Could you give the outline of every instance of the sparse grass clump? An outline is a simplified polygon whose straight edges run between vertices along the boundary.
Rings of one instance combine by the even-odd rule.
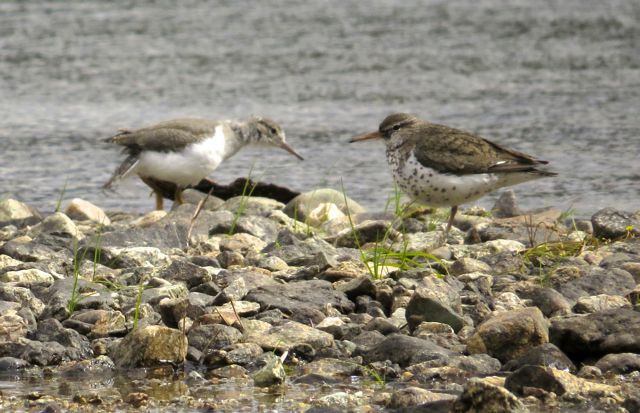
[[[250,170],[244,185],[239,204],[236,210],[229,230],[228,235],[233,235],[236,230],[237,224],[245,209],[249,198],[253,194],[258,182],[252,183],[251,178],[253,167]]]
[[[393,203],[396,218],[387,228],[383,235],[374,242],[372,246],[363,245],[359,239],[356,228],[347,204],[347,195],[342,184],[342,191],[345,203],[346,213],[353,235],[356,246],[359,251],[361,260],[366,266],[370,274],[373,279],[379,279],[383,277],[385,270],[390,267],[402,270],[407,270],[413,268],[422,268],[423,264],[417,260],[434,261],[446,268],[438,258],[426,251],[409,251],[405,227],[401,224],[402,240],[403,238],[401,249],[393,249],[394,244],[390,240],[395,224],[402,221],[408,207],[412,204],[402,207],[400,203],[401,194],[396,185],[395,191],[391,198],[387,201],[387,207]]]

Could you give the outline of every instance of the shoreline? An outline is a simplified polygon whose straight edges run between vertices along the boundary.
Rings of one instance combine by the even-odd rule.
[[[145,213],[109,212],[78,198],[63,204],[65,212],[44,215],[17,200],[0,200],[0,380],[8,389],[0,397],[0,407],[34,411],[45,408],[124,410],[168,408],[177,411],[208,408],[218,411],[237,411],[256,405],[288,411],[314,411],[318,409],[393,411],[398,409],[439,408],[449,411],[538,411],[589,408],[632,410],[640,404],[640,341],[624,338],[640,336],[640,214],[607,208],[594,213],[590,220],[577,219],[552,208],[530,214],[520,211],[512,193],[502,196],[491,214],[477,207],[464,209],[445,240],[443,211],[370,212],[335,190],[320,189],[296,196],[287,204],[263,197],[207,198],[200,211],[197,206],[205,195],[189,190],[184,204],[170,210]],[[108,377],[94,392],[73,383]],[[236,390],[225,397],[212,396],[229,385]],[[278,395],[278,402],[266,401],[255,394]],[[165,387],[165,392],[153,390],[153,384]],[[68,390],[59,386],[70,378]],[[42,386],[50,391],[31,391]]]

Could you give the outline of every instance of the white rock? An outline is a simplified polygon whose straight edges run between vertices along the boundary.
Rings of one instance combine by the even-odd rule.
[[[49,273],[36,269],[24,269],[26,270],[8,271],[0,275],[0,281],[16,283],[16,285],[24,287],[31,287],[37,285],[50,286],[54,281],[54,277]]]
[[[66,215],[75,220],[81,221],[88,220],[95,222],[102,225],[110,225],[111,223],[110,219],[102,209],[88,201],[78,198],[73,198],[65,210]]]

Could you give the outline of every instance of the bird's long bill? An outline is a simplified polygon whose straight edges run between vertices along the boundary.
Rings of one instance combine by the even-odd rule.
[[[304,159],[301,155],[296,152],[290,145],[285,142],[281,142],[280,147],[290,153],[296,157],[300,160],[303,161]]]
[[[374,132],[366,133],[355,137],[349,140],[350,143],[367,140],[376,139],[380,139],[383,137],[381,133],[377,131]]]

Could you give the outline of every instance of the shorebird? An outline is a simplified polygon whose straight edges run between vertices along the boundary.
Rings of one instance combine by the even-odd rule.
[[[163,197],[153,184],[154,180],[169,182],[176,184],[175,202],[182,203],[181,191],[191,185],[195,185],[212,172],[225,160],[237,153],[242,147],[252,144],[282,148],[303,161],[303,159],[285,140],[285,133],[279,125],[270,119],[259,117],[252,117],[245,121],[215,121],[191,118],[169,120],[144,128],[133,130],[125,129],[105,141],[124,146],[123,151],[127,156],[102,188],[109,189],[118,181],[136,173],[153,189],[156,199],[156,209],[163,209]]]
[[[473,201],[497,189],[533,180],[557,175],[556,173],[542,170],[536,167],[549,163],[521,152],[503,147],[484,138],[465,131],[424,121],[411,114],[398,113],[387,116],[380,125],[378,131],[365,134],[352,138],[350,142],[362,141],[372,139],[383,139],[386,145],[386,158],[391,170],[394,180],[401,190],[413,200],[432,207],[451,207],[446,233],[450,230],[459,205],[468,202]]]

